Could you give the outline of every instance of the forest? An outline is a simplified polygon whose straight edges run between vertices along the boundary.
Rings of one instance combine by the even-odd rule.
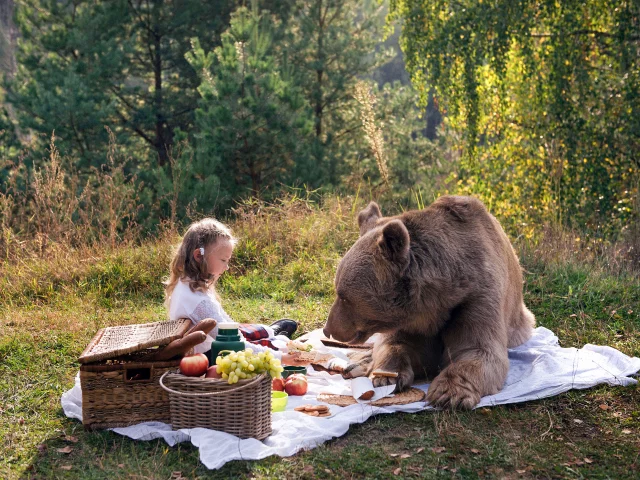
[[[348,195],[372,198],[397,210],[423,207],[442,194],[471,194],[483,200],[512,236],[536,237],[551,230],[574,231],[578,249],[587,250],[622,241],[631,261],[637,263],[640,112],[640,11],[637,2],[577,1],[320,0],[181,2],[154,1],[4,0],[1,5],[0,65],[2,69],[0,124],[0,222],[5,252],[12,238],[34,239],[41,245],[59,241],[73,245],[141,239],[168,224],[174,227],[206,214],[229,218],[239,203],[272,201],[287,193],[315,198],[320,204],[327,195]]]

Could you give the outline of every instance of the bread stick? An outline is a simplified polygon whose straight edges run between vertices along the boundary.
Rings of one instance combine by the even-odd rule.
[[[214,329],[217,323],[213,318],[207,318],[202,320],[192,327],[185,335],[185,336],[197,331],[201,331],[205,333],[205,334],[209,334],[210,331]]]
[[[372,373],[373,376],[386,377],[397,378],[399,373],[395,372],[380,370],[374,370]]]
[[[179,355],[183,355],[193,347],[205,341],[206,337],[205,333],[201,331],[197,331],[186,335],[182,338],[175,340],[149,358],[149,360],[159,361],[162,360],[168,360]]]

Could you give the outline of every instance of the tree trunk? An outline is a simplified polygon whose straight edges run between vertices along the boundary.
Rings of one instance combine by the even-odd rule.
[[[18,32],[13,22],[14,0],[0,0],[0,35],[3,38],[0,38],[0,73],[4,73],[10,78],[15,74],[16,68],[14,51],[18,35]]]
[[[160,31],[160,27],[157,22],[152,28],[153,34],[153,42],[155,54],[153,58],[155,87],[154,94],[154,105],[156,121],[155,122],[155,147],[158,153],[158,162],[161,167],[168,163],[168,152],[171,146],[171,140],[170,135],[167,135],[166,120],[163,111],[162,69],[162,56],[161,45],[162,35]]]
[[[315,109],[315,129],[316,137],[319,141],[322,135],[323,105],[323,97],[322,84],[324,69],[323,31],[324,27],[324,18],[322,12],[322,0],[319,1],[318,16],[319,26],[317,46],[317,59],[319,67],[316,71],[317,80],[315,100],[316,100]]]

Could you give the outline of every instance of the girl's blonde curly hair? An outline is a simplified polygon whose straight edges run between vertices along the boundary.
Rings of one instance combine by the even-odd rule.
[[[165,305],[168,310],[172,292],[179,281],[187,279],[191,290],[205,293],[215,287],[215,281],[211,281],[206,260],[206,255],[202,255],[202,260],[199,264],[193,257],[194,250],[201,248],[208,251],[221,239],[225,239],[235,246],[237,240],[227,226],[212,218],[205,218],[190,225],[181,242],[175,252],[171,261],[169,277],[163,282],[165,286]]]

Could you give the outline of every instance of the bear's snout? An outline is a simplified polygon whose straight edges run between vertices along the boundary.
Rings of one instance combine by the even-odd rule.
[[[324,335],[328,338],[334,337],[333,338],[339,341],[348,342],[355,338],[358,332],[351,319],[352,315],[350,315],[342,309],[339,302],[334,302],[328,316],[327,321],[323,329]]]
[[[327,338],[331,338],[331,333],[329,329],[328,329],[326,325],[325,326],[323,329],[323,333]]]

